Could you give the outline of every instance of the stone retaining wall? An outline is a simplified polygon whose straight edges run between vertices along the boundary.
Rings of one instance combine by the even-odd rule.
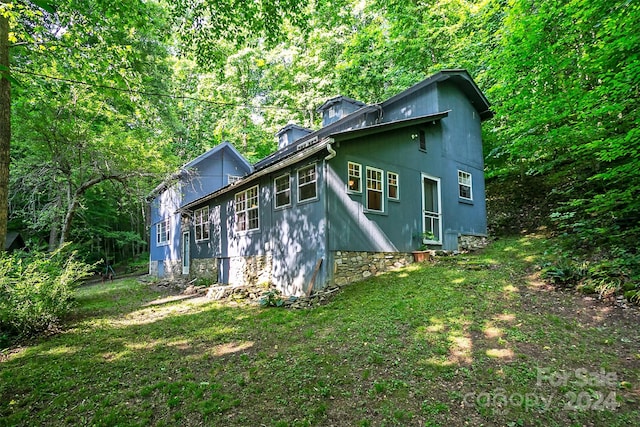
[[[386,252],[363,252],[337,251],[333,253],[334,265],[334,273],[333,280],[335,284],[339,286],[365,279],[368,277],[388,271],[406,266],[413,262],[412,254],[408,253]]]

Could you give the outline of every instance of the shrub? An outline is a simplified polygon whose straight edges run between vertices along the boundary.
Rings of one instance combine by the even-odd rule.
[[[92,266],[77,260],[76,254],[66,246],[50,253],[33,251],[29,253],[0,254],[0,336],[12,336],[31,336],[44,331],[57,325],[62,317],[69,312],[73,303],[73,290],[82,278],[89,276]]]

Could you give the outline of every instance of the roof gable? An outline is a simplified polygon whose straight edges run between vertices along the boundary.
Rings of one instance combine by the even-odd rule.
[[[185,164],[181,169],[185,169],[192,168],[201,163],[207,159],[217,154],[222,151],[227,152],[233,156],[237,159],[239,163],[246,167],[248,173],[250,173],[253,169],[251,165],[233,145],[229,142],[225,141],[202,154],[196,158]]]
[[[443,81],[449,80],[455,84],[464,94],[477,111],[483,121],[493,117],[493,113],[490,109],[490,103],[476,84],[468,72],[463,69],[448,69],[439,72],[418,83],[402,92],[388,99],[381,104],[383,109],[403,100],[413,94],[428,87]]]

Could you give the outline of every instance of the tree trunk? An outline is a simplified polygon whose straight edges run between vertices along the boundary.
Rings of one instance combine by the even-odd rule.
[[[7,232],[8,214],[8,201],[9,179],[11,127],[11,89],[9,77],[9,43],[8,39],[9,29],[8,19],[4,15],[0,14],[0,251],[4,251]]]
[[[62,227],[61,235],[60,239],[59,246],[61,246],[68,241],[70,236],[71,226],[80,202],[79,197],[81,196],[76,193],[72,197],[69,203],[67,210]]]

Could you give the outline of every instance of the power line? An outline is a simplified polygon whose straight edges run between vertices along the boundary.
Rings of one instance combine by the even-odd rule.
[[[128,89],[105,85],[95,84],[73,79],[59,77],[38,73],[16,69],[12,69],[13,72],[25,75],[29,75],[52,80],[81,85],[92,88],[97,88],[132,94],[136,94],[145,96],[166,98],[178,100],[189,100],[218,106],[237,107],[260,109],[274,109],[292,111],[308,112],[304,109],[269,105],[256,106],[248,104],[236,103],[217,101],[213,101],[195,97],[183,95],[174,95],[165,93],[141,91],[133,89]]]

